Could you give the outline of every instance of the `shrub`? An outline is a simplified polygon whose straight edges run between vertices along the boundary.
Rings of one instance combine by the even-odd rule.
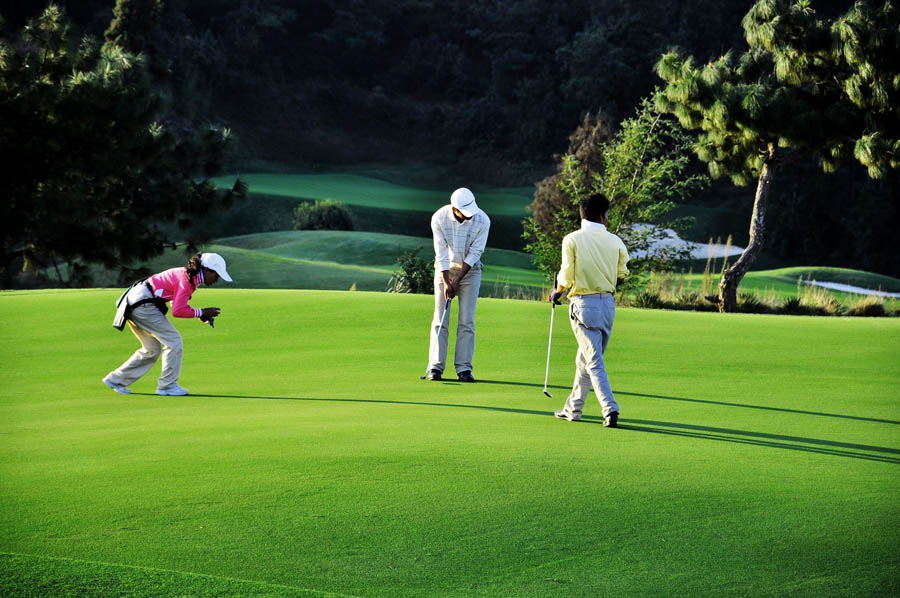
[[[769,309],[765,302],[754,293],[740,293],[737,302],[739,311],[745,313],[767,313]]]
[[[808,310],[804,306],[800,298],[801,297],[793,296],[782,301],[781,308],[781,312],[787,314],[800,315],[809,314]]]
[[[718,311],[717,305],[709,300],[701,292],[689,290],[676,295],[671,303],[674,309],[682,310],[705,311]]]
[[[397,260],[401,271],[393,275],[389,281],[387,291],[397,293],[407,293],[430,294],[434,292],[434,265],[418,256],[423,247],[419,247],[411,251],[403,252]]]
[[[646,290],[638,293],[631,302],[631,306],[640,308],[655,309],[665,308],[666,305],[659,293]]]
[[[294,212],[294,229],[299,230],[354,230],[351,211],[346,204],[329,200],[317,200],[313,203],[305,202],[298,205]]]
[[[885,308],[883,299],[879,297],[866,297],[858,300],[847,310],[847,315],[861,317],[884,317],[889,315]]]

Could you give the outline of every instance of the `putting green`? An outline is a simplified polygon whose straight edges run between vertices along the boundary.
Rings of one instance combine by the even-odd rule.
[[[176,321],[186,345],[183,383],[191,397],[153,396],[158,366],[125,397],[111,392],[99,380],[137,348],[133,336],[110,327],[116,290],[0,293],[2,360],[0,406],[0,595],[383,596],[896,596],[900,591],[900,508],[900,321],[893,319],[811,318],[620,309],[606,361],[622,412],[621,429],[604,429],[593,397],[580,424],[555,420],[571,380],[575,347],[565,313],[556,314],[550,372],[552,400],[542,394],[550,308],[542,303],[484,299],[478,305],[477,385],[423,382],[432,299],[428,296],[216,288],[197,291],[193,303],[224,308],[214,330],[193,321]]]

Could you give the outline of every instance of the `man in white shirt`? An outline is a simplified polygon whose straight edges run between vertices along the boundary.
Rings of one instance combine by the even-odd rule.
[[[451,196],[451,203],[434,212],[431,221],[435,253],[435,310],[431,330],[428,380],[441,380],[446,364],[449,333],[449,326],[444,322],[443,315],[448,300],[458,297],[458,321],[454,361],[458,380],[464,382],[475,382],[472,374],[475,343],[475,310],[482,274],[481,256],[486,246],[491,220],[477,205],[473,194],[468,188],[458,188]]]

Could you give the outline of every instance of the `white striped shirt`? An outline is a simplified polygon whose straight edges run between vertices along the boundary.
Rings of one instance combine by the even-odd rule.
[[[451,205],[447,205],[434,212],[431,221],[431,227],[433,232],[435,256],[435,267],[437,271],[451,270],[451,266],[461,267],[463,262],[474,268],[479,262],[487,242],[490,225],[490,219],[482,210],[478,210],[471,219],[461,223],[455,219]]]

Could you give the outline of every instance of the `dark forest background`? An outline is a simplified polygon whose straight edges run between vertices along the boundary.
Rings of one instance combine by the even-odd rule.
[[[661,83],[652,68],[663,52],[677,45],[704,62],[732,48],[744,48],[741,19],[753,3],[748,0],[580,0],[499,2],[494,0],[165,0],[159,21],[141,42],[169,99],[166,122],[186,127],[212,122],[229,126],[238,140],[229,168],[239,172],[332,170],[359,164],[415,165],[415,183],[436,185],[464,179],[484,184],[529,185],[552,173],[570,135],[588,112],[603,111],[613,123],[632,115],[640,100]],[[861,166],[850,162],[830,176],[812,161],[786,174],[774,190],[768,254],[785,263],[845,266],[900,276],[900,258],[893,248],[898,223],[897,176],[870,182]],[[744,244],[754,190],[720,181],[691,201],[726,219],[743,221],[733,242]],[[114,0],[57,0],[84,33],[102,37],[113,16]],[[9,30],[18,30],[48,2],[17,2],[1,10]],[[814,9],[832,17],[849,8],[850,1],[814,0]]]

